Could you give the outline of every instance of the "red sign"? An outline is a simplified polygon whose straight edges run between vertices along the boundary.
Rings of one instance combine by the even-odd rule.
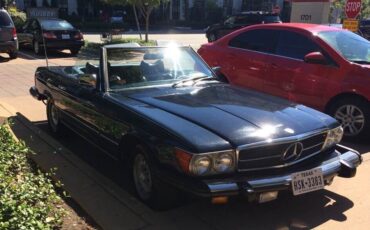
[[[345,13],[347,17],[347,18],[351,19],[355,19],[359,14],[361,10],[361,0],[347,0],[346,2],[345,9]]]

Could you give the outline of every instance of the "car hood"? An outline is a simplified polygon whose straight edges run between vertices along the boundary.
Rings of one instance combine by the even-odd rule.
[[[242,145],[264,140],[271,138],[278,138],[297,135],[304,133],[323,129],[337,125],[336,121],[332,118],[315,110],[299,105],[294,104],[283,99],[225,84],[205,84],[207,85],[197,87],[171,88],[161,89],[157,88],[144,91],[140,90],[123,93],[127,96],[142,103],[165,111],[180,118],[185,119],[221,137],[234,146]]]

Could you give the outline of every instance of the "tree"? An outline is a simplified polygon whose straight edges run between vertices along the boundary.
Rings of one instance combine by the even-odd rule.
[[[134,14],[135,20],[137,27],[138,32],[141,40],[142,40],[141,30],[140,28],[140,24],[138,18],[136,7],[136,4],[135,6],[134,1],[124,0],[104,0],[107,2],[111,4],[117,5],[121,5],[130,4],[132,5]]]
[[[123,4],[127,3],[133,6],[134,14],[135,14],[135,18],[138,28],[140,34],[140,29],[139,24],[138,17],[136,9],[138,9],[140,13],[144,17],[145,21],[145,41],[148,42],[148,34],[149,28],[150,16],[154,8],[158,7],[161,3],[162,2],[166,2],[170,0],[105,0],[108,2],[115,4]]]

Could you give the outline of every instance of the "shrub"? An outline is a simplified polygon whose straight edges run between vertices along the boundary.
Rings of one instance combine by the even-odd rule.
[[[10,8],[9,11],[9,13],[15,25],[16,29],[18,29],[22,27],[25,23],[27,19],[26,13],[18,11],[16,8]]]
[[[82,48],[82,51],[95,52],[97,52],[100,47],[104,45],[112,44],[129,43],[137,43],[142,46],[154,46],[156,41],[150,40],[147,42],[144,41],[146,40],[142,40],[134,38],[121,38],[123,39],[118,39],[110,41],[111,42],[99,43],[89,42],[85,41],[85,47]]]
[[[3,124],[0,128],[0,229],[7,229],[11,230],[20,229],[55,229],[61,225],[61,219],[65,212],[62,208],[57,208],[62,200],[56,193],[49,177],[52,174],[44,174],[29,162],[27,155],[29,151],[23,143],[15,141],[7,128]]]

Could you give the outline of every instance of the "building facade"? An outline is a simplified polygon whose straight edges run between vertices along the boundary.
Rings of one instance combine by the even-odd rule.
[[[16,5],[18,9],[22,10],[26,10],[27,8],[34,7],[53,7],[58,8],[62,11],[69,15],[76,14],[77,14],[78,0],[21,0],[16,0]],[[48,3],[46,4],[45,5],[45,1]]]

